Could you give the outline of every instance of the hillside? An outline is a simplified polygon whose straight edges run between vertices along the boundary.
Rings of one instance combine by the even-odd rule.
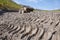
[[[57,10],[52,10],[50,11],[56,12],[60,12],[60,9],[55,9]]]
[[[0,9],[7,10],[5,9],[11,10],[15,10],[16,9],[17,10],[21,8],[22,6],[17,4],[11,0],[0,0]]]

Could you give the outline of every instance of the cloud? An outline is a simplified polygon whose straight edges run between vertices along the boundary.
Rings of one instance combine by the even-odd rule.
[[[38,2],[38,0],[30,0],[28,1],[34,2]]]
[[[38,0],[25,0],[29,2],[33,2],[38,3],[40,1]]]

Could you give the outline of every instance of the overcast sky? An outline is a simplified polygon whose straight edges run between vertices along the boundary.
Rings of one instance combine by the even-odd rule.
[[[56,9],[60,9],[60,0],[12,0],[19,4],[22,4],[30,6],[34,8],[46,10],[51,10]]]

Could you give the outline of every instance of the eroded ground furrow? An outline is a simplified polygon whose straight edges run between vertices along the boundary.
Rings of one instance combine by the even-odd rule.
[[[48,12],[44,13],[45,12],[40,12],[36,11],[38,12],[34,12],[21,14],[13,12],[9,13],[8,12],[3,15],[0,16],[0,40],[60,40],[60,17],[59,13],[51,12],[52,13]]]

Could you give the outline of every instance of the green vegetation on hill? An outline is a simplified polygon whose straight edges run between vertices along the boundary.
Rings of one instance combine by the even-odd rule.
[[[56,9],[58,10],[51,10],[54,12],[60,12],[60,9]]]
[[[17,10],[21,8],[22,6],[17,4],[11,0],[0,0],[0,9],[7,10]]]

